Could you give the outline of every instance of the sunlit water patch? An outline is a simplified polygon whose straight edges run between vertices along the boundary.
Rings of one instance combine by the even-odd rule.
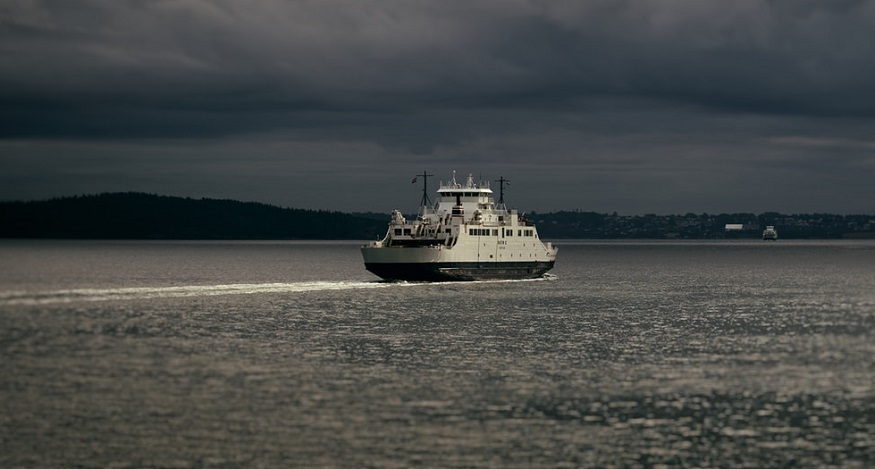
[[[561,246],[554,281],[383,283],[364,270],[355,244],[254,243],[51,243],[0,250],[0,400],[5,405],[0,422],[0,467],[847,467],[874,467],[875,452],[875,243],[584,243]]]

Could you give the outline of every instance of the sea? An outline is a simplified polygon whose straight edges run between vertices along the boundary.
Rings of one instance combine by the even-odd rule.
[[[450,468],[805,467],[867,468],[875,466],[875,241],[722,240],[718,241],[558,241],[558,261],[548,277],[536,280],[432,283],[382,282],[363,268],[358,242],[256,241],[129,241],[0,240],[0,468],[320,468]]]

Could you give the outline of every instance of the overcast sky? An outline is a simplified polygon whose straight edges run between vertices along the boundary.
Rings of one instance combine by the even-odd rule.
[[[122,191],[259,201],[289,207],[351,211],[416,211],[422,187],[410,184],[415,173],[429,172],[432,193],[438,181],[470,174],[487,179],[508,178],[507,203],[523,211],[586,210],[626,214],[708,212],[875,213],[875,0],[599,0],[595,1],[453,0],[154,0],[0,1],[0,200],[28,200],[70,195]]]

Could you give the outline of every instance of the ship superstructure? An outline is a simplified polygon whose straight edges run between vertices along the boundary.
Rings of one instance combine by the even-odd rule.
[[[437,201],[431,206],[427,194],[427,173],[423,173],[424,183],[423,201],[420,213],[414,220],[409,220],[398,210],[393,210],[386,237],[361,247],[366,269],[384,279],[427,281],[453,280],[520,279],[540,277],[554,266],[558,248],[540,240],[536,227],[515,210],[508,210],[503,201],[503,186],[506,180],[502,178],[502,194],[497,205],[488,181],[476,182],[470,174],[464,184],[456,183],[455,174],[449,183],[439,185]]]

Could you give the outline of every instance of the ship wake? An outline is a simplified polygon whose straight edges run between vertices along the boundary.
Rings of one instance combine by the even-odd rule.
[[[357,281],[314,281],[312,282],[245,284],[203,285],[155,287],[101,288],[70,289],[35,292],[0,292],[0,306],[29,305],[44,305],[62,303],[130,300],[165,298],[176,298],[273,293],[290,293],[341,290],[376,289],[391,287],[392,284],[381,282]]]
[[[371,281],[320,281],[284,283],[234,284],[150,287],[98,288],[65,289],[29,292],[17,291],[0,292],[0,306],[34,306],[82,302],[125,301],[149,299],[203,297],[227,295],[244,295],[278,293],[302,293],[311,292],[395,288],[405,286],[471,285],[489,283],[524,282],[551,280],[556,277],[546,275],[542,278],[521,280],[495,280],[444,282]]]

